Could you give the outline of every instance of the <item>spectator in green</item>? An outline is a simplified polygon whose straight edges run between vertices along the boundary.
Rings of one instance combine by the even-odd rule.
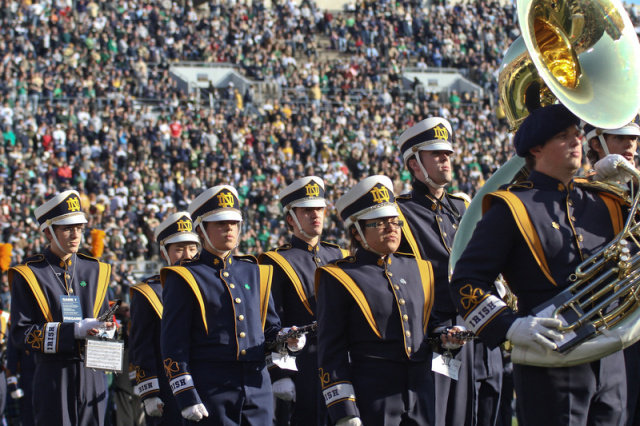
[[[449,103],[451,104],[452,108],[460,108],[460,103],[461,101],[459,96],[456,90],[453,90],[449,98]]]
[[[7,126],[5,131],[2,133],[4,141],[5,146],[15,146],[16,142],[16,137],[12,129],[12,127]]]

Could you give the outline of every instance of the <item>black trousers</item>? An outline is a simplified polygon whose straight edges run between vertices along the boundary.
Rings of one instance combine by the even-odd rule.
[[[611,426],[623,424],[626,401],[626,383],[624,357],[621,351],[600,360],[571,367],[536,367],[514,364],[514,382],[516,394],[516,401],[519,417],[522,421],[521,426]]]
[[[317,350],[317,339],[314,335],[307,338],[307,342],[302,354],[296,357],[296,364],[298,371],[294,379],[296,390],[296,400],[293,406],[293,410],[291,422],[291,426],[323,426],[328,424],[329,420],[325,402],[321,392],[321,388],[318,371]]]
[[[105,372],[85,368],[83,361],[49,360],[39,362],[36,367],[33,384],[33,407],[35,422],[37,426],[48,425],[55,426],[66,425],[89,426],[103,426],[107,402],[107,394]]]
[[[235,425],[258,426],[270,425],[273,419],[273,396],[270,378],[264,362],[231,362],[213,361],[209,362],[191,362],[191,372],[198,394],[209,414],[199,422],[184,421],[184,425],[213,426],[228,426]]]
[[[363,424],[367,426],[384,426],[388,425],[417,426],[430,426],[434,424],[434,417],[433,406],[435,398],[433,381],[430,369],[431,362],[410,363],[406,362],[395,362],[379,359],[359,357],[351,361],[351,378],[355,393],[357,405]]]

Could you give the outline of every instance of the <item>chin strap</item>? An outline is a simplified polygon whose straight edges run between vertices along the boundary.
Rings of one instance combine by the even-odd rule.
[[[360,226],[358,221],[357,222],[356,220],[354,224],[358,233],[361,237],[362,241],[362,245],[363,245],[365,249],[381,256],[382,257],[386,256],[385,255],[374,250],[368,244]]]
[[[316,237],[314,237],[305,232],[300,224],[294,211],[293,212],[293,209],[289,210],[289,212],[290,216],[291,215],[294,220],[294,221],[300,232],[304,237],[309,239],[311,240]]]
[[[200,221],[197,226],[199,226],[201,230],[206,243],[211,247],[215,254],[224,259],[232,250],[220,250],[218,249],[212,244],[204,227],[203,222]]]
[[[446,183],[441,185],[437,184],[429,177],[427,172],[422,163],[419,155],[417,155],[419,152],[415,155],[415,158],[420,169],[422,171],[425,178],[426,183],[430,186],[436,189],[440,189],[444,188],[447,184]]]
[[[53,241],[62,253],[67,254],[73,254],[70,252],[68,252],[62,248],[62,247],[58,240],[53,228],[52,224],[47,226],[47,227],[52,235],[52,237]],[[82,242],[83,235],[81,233],[81,239],[80,241]]]
[[[166,261],[169,265],[170,266],[174,266],[172,265],[171,265],[171,261],[167,251],[164,245],[161,245],[160,248],[161,251],[164,256],[164,257]]]
[[[608,155],[610,155],[607,144],[605,140],[604,134],[599,132],[598,137],[605,154],[605,156]]]

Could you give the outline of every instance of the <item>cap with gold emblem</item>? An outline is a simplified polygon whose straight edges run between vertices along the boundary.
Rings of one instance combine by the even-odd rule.
[[[199,243],[200,242],[197,234],[193,230],[193,224],[190,216],[188,212],[179,212],[170,215],[156,228],[154,234],[157,242],[162,246],[174,243],[187,242]]]
[[[43,230],[51,225],[64,225],[83,224],[87,223],[86,215],[81,209],[80,199],[77,191],[73,190],[69,190],[58,194],[36,209],[35,214],[36,218],[40,224],[40,229]]]
[[[431,117],[421,121],[405,131],[400,137],[398,142],[406,165],[409,158],[417,152],[422,150],[431,151],[448,151],[453,152],[452,143],[452,130],[451,125],[446,119],[438,117]]]
[[[321,178],[313,176],[307,176],[295,181],[284,189],[278,195],[279,199],[285,213],[291,209],[297,207],[326,207],[326,202],[324,198],[324,182]]]
[[[242,221],[239,198],[236,189],[228,185],[219,185],[208,189],[191,202],[188,209],[195,226],[201,222],[224,221]]]
[[[391,180],[387,176],[379,175],[375,175],[366,178],[360,182],[351,189],[336,202],[336,207],[347,228],[359,220],[363,220],[399,216],[393,192],[393,185]]]

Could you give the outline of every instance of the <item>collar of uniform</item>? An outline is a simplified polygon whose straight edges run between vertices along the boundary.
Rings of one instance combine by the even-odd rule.
[[[436,198],[429,189],[428,185],[417,179],[413,181],[413,192],[419,196],[415,197],[419,202],[428,207],[432,210],[437,210],[437,205]],[[439,201],[442,203],[445,203],[447,199],[445,193]]]
[[[216,269],[224,269],[233,263],[233,257],[230,253],[225,259],[212,253],[207,250],[203,249],[200,254],[201,261],[210,266]]]
[[[44,252],[44,255],[49,264],[57,266],[63,269],[67,269],[68,267],[72,265],[74,256],[71,256],[66,262],[66,268],[65,266],[65,262],[61,259],[48,247]]]
[[[319,249],[320,244],[318,243],[315,247],[306,242],[299,238],[294,235],[291,238],[291,244],[293,248],[297,248],[302,249],[311,253],[317,253]]]
[[[412,185],[414,192],[424,195],[431,194],[428,185],[417,179],[413,179]]]
[[[356,260],[368,264],[375,264],[380,267],[384,267],[385,260],[388,264],[392,264],[392,257],[389,255],[381,258],[379,254],[370,251],[363,248],[359,248],[356,253]]]
[[[560,192],[566,192],[573,191],[575,187],[573,180],[570,182],[568,187],[562,182],[543,173],[534,170],[530,172],[528,179],[533,185],[536,189],[547,191]]]

